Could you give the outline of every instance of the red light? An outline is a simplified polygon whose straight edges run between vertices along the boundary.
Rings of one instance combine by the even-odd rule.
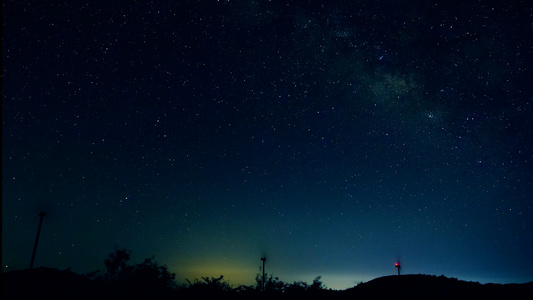
[[[398,267],[399,265],[399,263],[395,263],[395,266]]]

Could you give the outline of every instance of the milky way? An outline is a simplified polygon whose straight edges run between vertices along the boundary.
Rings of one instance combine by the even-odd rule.
[[[287,4],[269,1],[79,2],[53,2],[3,1],[2,186],[2,271],[28,268],[41,209],[46,211],[35,265],[89,272],[104,268],[103,261],[116,247],[131,249],[134,262],[154,255],[157,261],[168,266],[179,282],[204,276],[225,276],[231,284],[253,284],[264,254],[268,257],[266,271],[287,282],[307,281],[321,275],[325,286],[341,290],[373,278],[397,273],[394,262],[401,258],[403,273],[440,275],[481,282],[524,282],[533,280],[533,273],[527,263],[533,249],[533,171],[531,62],[533,11],[526,1],[508,1],[504,4],[470,1],[460,5],[446,2],[409,1],[398,5],[392,1],[332,1],[325,4]]]

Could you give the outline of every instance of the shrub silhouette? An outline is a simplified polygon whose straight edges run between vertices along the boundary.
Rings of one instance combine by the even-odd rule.
[[[228,295],[232,290],[231,286],[224,279],[223,281],[224,276],[222,275],[219,277],[202,277],[202,280],[195,279],[193,282],[187,279],[188,285],[185,289],[186,289],[185,293],[189,296],[204,298],[209,297],[215,297],[219,298]]]
[[[304,293],[308,290],[309,286],[307,283],[300,281],[296,282],[294,282],[285,286],[285,294],[292,296],[300,295]]]
[[[270,274],[265,273],[265,288],[264,292],[268,294],[280,294],[284,292],[286,285],[284,282],[280,281],[278,277],[274,277]],[[262,275],[258,273],[256,276],[256,283],[255,288],[257,291],[261,291],[262,287]]]

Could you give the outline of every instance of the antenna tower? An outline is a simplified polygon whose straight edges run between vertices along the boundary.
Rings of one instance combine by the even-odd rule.
[[[264,293],[265,289],[265,268],[266,256],[262,257],[261,258],[262,263],[263,261],[262,276],[262,290]]]
[[[401,265],[399,261],[395,263],[395,267],[396,267],[398,271],[398,275],[400,275],[401,271]]]

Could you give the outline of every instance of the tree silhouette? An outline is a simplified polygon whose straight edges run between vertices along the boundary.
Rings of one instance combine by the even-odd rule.
[[[115,252],[110,254],[108,259],[105,259],[104,262],[107,270],[106,277],[107,280],[115,280],[124,272],[127,267],[127,263],[130,259],[131,251],[124,249],[116,249]]]
[[[312,292],[316,292],[327,289],[327,288],[321,281],[321,276],[317,276],[313,281],[313,282],[309,287],[309,291]]]
[[[141,298],[167,295],[175,291],[176,286],[175,281],[175,274],[170,272],[165,265],[161,266],[156,262],[153,256],[146,259],[141,263],[133,265],[127,265],[132,252],[125,249],[117,249],[112,253],[104,261],[107,271],[104,278],[114,295],[130,295],[136,298]]]
[[[175,288],[175,274],[168,271],[167,266],[161,266],[156,263],[153,256],[150,258],[146,258],[142,263],[134,265],[131,271],[129,283],[137,286],[141,286],[153,289],[160,289]]]

